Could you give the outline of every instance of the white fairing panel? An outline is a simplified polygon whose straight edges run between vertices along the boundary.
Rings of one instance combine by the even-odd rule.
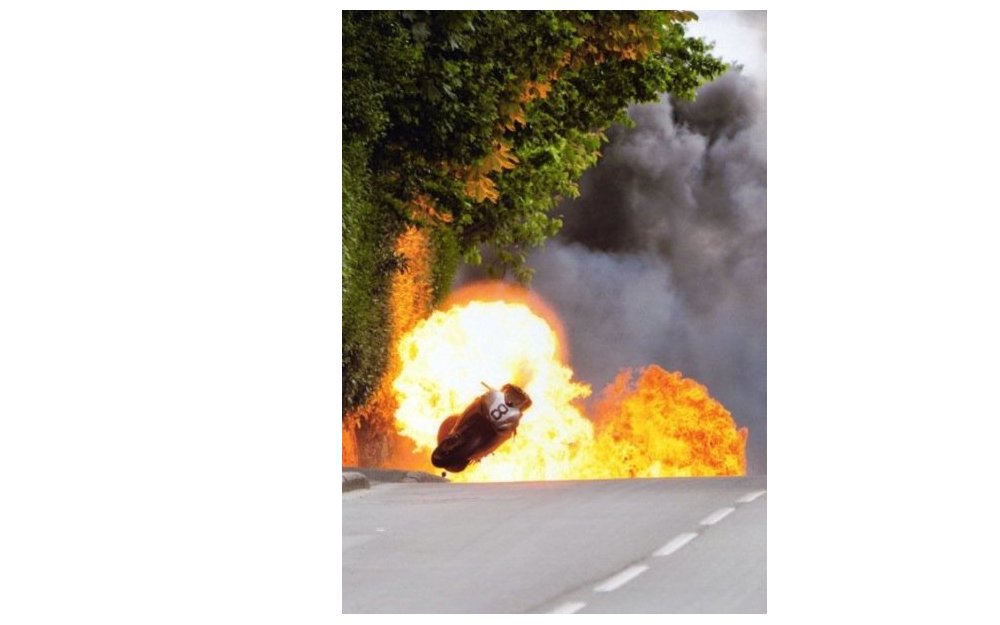
[[[521,410],[516,407],[508,406],[505,402],[505,398],[503,393],[497,390],[490,390],[487,394],[486,401],[488,409],[488,414],[492,424],[498,431],[506,431],[515,428],[518,424],[522,414]]]

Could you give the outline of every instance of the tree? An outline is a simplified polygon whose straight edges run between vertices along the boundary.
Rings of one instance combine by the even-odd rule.
[[[362,403],[376,385],[389,345],[385,329],[386,297],[392,275],[406,266],[394,253],[394,241],[409,225],[430,230],[435,256],[434,281],[437,298],[444,296],[461,259],[479,263],[481,248],[491,248],[499,271],[511,270],[522,282],[531,278],[525,253],[557,232],[562,223],[549,213],[560,199],[578,195],[577,182],[584,171],[598,161],[605,130],[614,123],[629,124],[625,108],[631,103],[655,100],[664,93],[691,99],[698,86],[726,69],[703,41],[685,36],[684,23],[697,17],[685,11],[347,11],[343,12],[344,259],[344,398],[347,409]]]
[[[385,183],[381,200],[392,206],[400,220],[452,231],[466,260],[475,261],[483,244],[496,248],[500,262],[525,278],[524,251],[555,233],[561,224],[548,213],[560,199],[577,194],[577,179],[598,159],[605,129],[614,123],[629,123],[625,111],[629,103],[650,101],[665,93],[690,99],[699,85],[721,73],[725,67],[701,40],[686,37],[683,24],[697,16],[685,11],[430,11],[345,12],[344,63],[344,135],[370,146],[370,168]]]

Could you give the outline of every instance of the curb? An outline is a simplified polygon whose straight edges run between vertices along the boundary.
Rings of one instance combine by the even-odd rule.
[[[342,466],[342,474],[346,476],[355,473],[362,475],[367,478],[369,482],[374,484],[383,483],[416,482],[447,482],[448,480],[440,476],[421,471],[414,471],[394,469],[376,469],[364,467]]]
[[[447,480],[441,476],[433,475],[424,472],[410,471],[404,475],[401,481],[404,482],[421,482],[425,483],[436,482],[446,482]]]
[[[342,475],[342,492],[346,492],[361,489],[367,489],[371,487],[366,476],[360,473],[354,472],[344,472]]]

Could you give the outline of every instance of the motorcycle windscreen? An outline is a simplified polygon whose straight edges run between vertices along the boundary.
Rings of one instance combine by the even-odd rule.
[[[519,408],[523,413],[531,404],[531,400],[527,394],[520,388],[510,384],[503,386],[503,391],[505,403],[509,406]]]

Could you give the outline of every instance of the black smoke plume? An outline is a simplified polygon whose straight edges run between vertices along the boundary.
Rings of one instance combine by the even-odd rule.
[[[572,364],[578,378],[591,384],[597,394],[623,367],[643,367],[654,363],[698,380],[731,411],[738,425],[748,427],[748,474],[766,474],[766,81],[732,70],[701,89],[695,102],[675,102],[666,97],[660,103],[631,107],[634,128],[615,128],[599,164],[582,177],[580,198],[563,203],[558,210],[565,222],[561,233],[528,259],[535,271],[532,286],[562,315],[570,345]],[[480,277],[465,273],[464,279]]]

